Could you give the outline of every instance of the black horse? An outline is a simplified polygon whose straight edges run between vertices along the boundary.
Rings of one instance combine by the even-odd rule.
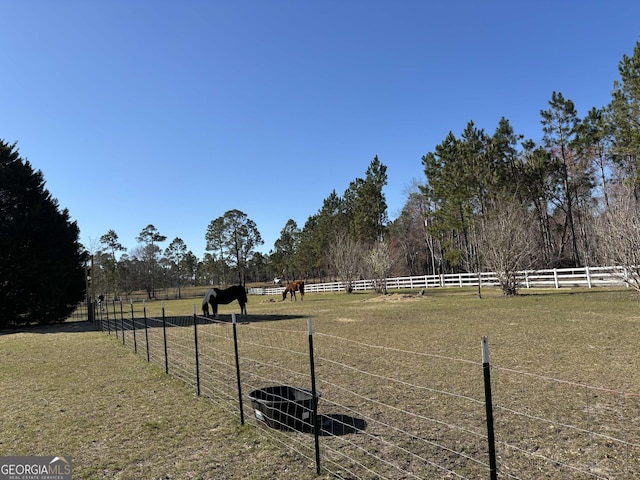
[[[203,300],[202,307],[203,313],[207,318],[209,315],[209,311],[208,306],[211,305],[214,318],[218,319],[218,304],[228,304],[235,300],[237,300],[240,306],[241,314],[246,315],[246,303],[248,302],[247,295],[245,288],[241,284],[224,289],[215,288],[209,289]]]

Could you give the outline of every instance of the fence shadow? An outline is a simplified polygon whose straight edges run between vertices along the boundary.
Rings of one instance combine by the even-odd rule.
[[[276,321],[309,318],[309,316],[299,315],[275,314],[253,315],[249,314],[246,316],[236,316],[237,323],[242,324],[247,324],[263,322],[271,322]],[[231,322],[231,315],[228,315],[228,320],[225,321]]]
[[[236,320],[237,324],[244,325],[256,323],[308,318],[308,316],[275,314],[272,315],[267,314],[263,315],[236,315]],[[194,316],[165,316],[166,327],[173,327],[194,326]],[[201,316],[196,316],[198,325],[232,324],[232,314],[220,314],[218,319],[209,318]],[[147,317],[146,322],[148,328],[154,328],[163,327],[163,322],[162,317]],[[144,325],[145,319],[141,317],[135,318],[136,326]],[[124,321],[127,328],[131,328],[131,318],[125,318]],[[121,319],[117,318],[113,318],[109,320],[116,325],[120,325]]]
[[[151,329],[164,327],[168,328],[193,326],[194,322],[194,316],[166,316],[163,323],[162,317],[137,317],[132,321],[131,317],[121,318],[97,319],[98,326],[90,329],[103,331],[120,329],[131,330],[134,328],[134,322],[136,330],[147,328]],[[238,325],[248,325],[254,323],[308,318],[308,316],[294,315],[250,315],[248,316],[237,316],[236,319]],[[196,316],[198,325],[232,325],[232,316],[231,315],[220,315],[218,319],[208,318],[201,316]]]

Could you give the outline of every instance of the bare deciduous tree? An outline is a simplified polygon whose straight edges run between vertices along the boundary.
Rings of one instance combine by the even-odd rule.
[[[392,263],[388,244],[384,241],[376,243],[368,252],[367,260],[367,264],[369,271],[367,276],[374,280],[374,287],[377,292],[385,294],[387,293],[386,284],[386,279],[391,271]]]
[[[536,243],[532,217],[521,205],[511,198],[493,203],[487,213],[480,220],[478,226],[478,242],[480,254],[484,264],[488,269],[496,274],[504,295],[516,295],[520,279],[519,272],[532,268],[535,256]]]
[[[609,206],[598,220],[596,228],[600,253],[605,264],[623,267],[624,271],[621,275],[636,291],[640,292],[640,202],[631,186],[619,184],[613,191],[609,200]]]
[[[335,270],[338,277],[343,283],[346,292],[351,293],[353,281],[359,278],[363,272],[363,248],[361,244],[351,239],[346,232],[340,232],[336,234],[334,243],[331,246],[328,253],[328,260]]]

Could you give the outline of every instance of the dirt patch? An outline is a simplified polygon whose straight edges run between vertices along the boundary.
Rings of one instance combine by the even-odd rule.
[[[411,300],[418,300],[423,297],[419,295],[399,294],[395,293],[397,294],[381,295],[364,301],[369,302],[399,302]]]

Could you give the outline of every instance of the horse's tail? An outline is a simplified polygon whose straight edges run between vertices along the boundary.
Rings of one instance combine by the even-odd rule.
[[[203,306],[206,302],[207,304],[210,300],[210,297],[213,295],[215,299],[215,290],[212,288],[210,288],[206,293],[203,299]]]
[[[203,315],[208,316],[209,310],[209,302],[211,289],[209,289],[205,295],[202,302],[202,309]]]

